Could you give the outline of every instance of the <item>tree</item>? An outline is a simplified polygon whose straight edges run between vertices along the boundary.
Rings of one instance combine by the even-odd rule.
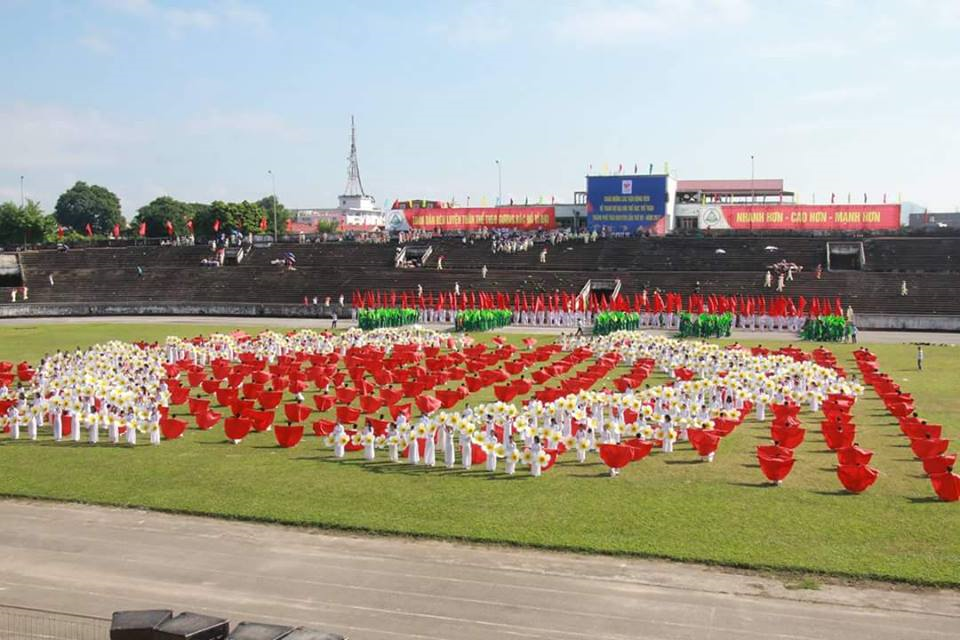
[[[173,225],[174,235],[181,236],[191,235],[186,221],[193,219],[197,208],[193,204],[182,202],[168,196],[161,196],[139,209],[137,215],[133,220],[132,224],[135,229],[139,229],[140,223],[146,223],[146,236],[151,237],[167,236],[169,232],[166,226],[168,221]]]
[[[338,229],[339,225],[339,221],[330,219],[331,220],[319,220],[316,229],[318,233],[336,233]]]
[[[221,201],[214,201],[206,208],[197,212],[194,219],[195,233],[202,237],[211,237],[219,233],[229,233],[236,230],[242,233],[260,233],[260,221],[268,218],[266,212],[257,204],[246,201],[238,203],[229,203]],[[219,230],[215,229],[216,221],[220,223]]]
[[[84,232],[87,224],[90,224],[94,232],[104,235],[111,234],[115,224],[123,225],[119,198],[106,188],[96,185],[89,185],[79,180],[75,185],[59,196],[55,208],[55,218],[63,226]]]
[[[44,214],[38,203],[28,199],[26,205],[21,207],[11,202],[0,203],[0,245],[35,244],[53,240],[56,234],[57,223],[52,216]]]
[[[260,199],[256,204],[264,211],[267,221],[267,229],[260,233],[267,233],[272,235],[274,231],[274,210],[273,206],[274,200],[274,196],[270,195]],[[293,214],[288,210],[277,199],[276,210],[276,221],[279,235],[285,233],[287,226],[287,221],[293,218]]]

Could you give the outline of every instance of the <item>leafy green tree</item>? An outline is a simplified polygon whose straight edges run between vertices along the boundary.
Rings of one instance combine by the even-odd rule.
[[[57,224],[53,217],[44,213],[37,202],[28,199],[25,206],[21,207],[11,202],[0,203],[0,244],[5,245],[35,244],[53,240],[56,235]]]
[[[219,232],[227,233],[237,230],[243,233],[260,233],[260,226],[261,220],[268,219],[266,212],[256,203],[245,201],[238,203],[229,203],[221,201],[214,201],[206,208],[197,212],[194,217],[195,233],[201,237],[211,237],[219,233],[215,228],[218,219],[220,224]]]
[[[338,220],[319,220],[317,224],[317,229],[316,229],[318,233],[336,233],[338,229],[339,225]]]
[[[84,232],[88,223],[95,233],[106,235],[111,233],[115,224],[123,225],[119,198],[109,190],[99,185],[89,185],[79,180],[75,185],[59,196],[55,208],[55,218],[63,226]]]
[[[273,206],[274,200],[274,196],[270,195],[262,198],[256,203],[264,211],[267,222],[267,229],[260,233],[273,234],[274,230],[274,210]],[[287,226],[287,221],[294,217],[292,213],[284,207],[282,203],[277,200],[276,209],[276,222],[279,234],[283,234]]]
[[[139,209],[137,215],[132,222],[135,232],[141,223],[146,223],[146,236],[151,237],[168,236],[166,225],[167,221],[173,224],[174,235],[181,236],[191,235],[186,222],[192,219],[195,213],[194,205],[176,200],[168,196],[161,196]]]

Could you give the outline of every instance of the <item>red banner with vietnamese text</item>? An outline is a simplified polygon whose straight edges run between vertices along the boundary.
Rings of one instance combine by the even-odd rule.
[[[894,204],[853,204],[815,205],[785,204],[777,205],[759,204],[757,205],[722,205],[722,213],[730,228],[735,229],[821,230],[876,230],[897,229],[900,225],[900,205]]]
[[[554,207],[550,206],[447,208],[416,208],[403,210],[410,227],[421,229],[460,230],[476,230],[482,228],[506,228],[530,230],[555,228],[556,224]]]

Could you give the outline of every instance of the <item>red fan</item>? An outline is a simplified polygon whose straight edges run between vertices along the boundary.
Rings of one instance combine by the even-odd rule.
[[[204,413],[209,410],[209,399],[190,398],[188,403],[189,413],[195,416],[199,414]]]
[[[336,408],[337,421],[343,424],[354,424],[358,421],[360,414],[359,409],[347,406],[341,405]]]
[[[196,387],[202,384],[206,379],[206,373],[201,370],[199,371],[192,371],[188,372],[187,376],[188,380],[188,384],[192,387]],[[217,380],[217,386],[219,383]]]
[[[238,392],[236,388],[220,388],[216,390],[216,396],[218,403],[222,406],[227,407],[232,405],[237,400]]]
[[[384,387],[380,389],[379,394],[385,405],[393,405],[400,401],[403,397],[403,392]]]
[[[284,412],[286,417],[289,422],[301,422],[305,420],[310,416],[312,409],[306,405],[298,403],[288,403],[284,405]]]
[[[517,390],[511,385],[497,385],[493,387],[496,398],[502,402],[507,403],[511,402],[517,394]]]
[[[279,406],[283,398],[283,392],[279,391],[263,391],[258,398],[258,402],[261,409],[273,411]]]
[[[912,450],[915,455],[922,460],[931,457],[938,455],[943,454],[949,446],[950,441],[942,439],[925,439],[912,439],[910,445]]]
[[[322,436],[331,435],[335,427],[336,423],[332,421],[323,419],[319,419],[313,423],[312,427],[315,435]]]
[[[231,404],[230,408],[233,416],[237,417],[242,415],[246,411],[253,410],[255,404],[253,400],[242,400],[238,399]]]
[[[960,476],[949,471],[935,474],[930,476],[932,485],[935,491],[941,500],[948,502],[955,502],[960,500]]]
[[[415,401],[418,408],[422,414],[429,414],[439,409],[442,405],[441,401],[434,396],[424,395],[417,396]]]
[[[201,387],[205,393],[212,394],[216,392],[220,387],[220,381],[215,379],[211,380],[205,380],[200,383]]]
[[[302,438],[304,431],[303,425],[276,425],[274,429],[274,434],[277,444],[283,448],[290,448],[296,446]]]
[[[717,450],[721,436],[702,429],[687,429],[687,435],[690,442],[701,457],[706,457],[713,453]]]
[[[484,464],[487,459],[487,455],[481,446],[475,443],[471,443],[471,458],[472,464]]]
[[[178,438],[182,436],[187,426],[187,422],[185,420],[169,418],[160,419],[160,428],[164,438],[165,439],[169,440]]]
[[[868,466],[859,464],[852,465],[839,465],[837,469],[837,474],[840,481],[846,490],[852,493],[861,493],[871,486],[876,480],[878,476],[878,471]]]
[[[922,461],[925,473],[931,476],[938,473],[942,473],[950,471],[954,467],[958,454],[942,455],[943,454],[927,458]]]
[[[208,430],[217,424],[221,418],[221,414],[214,411],[207,410],[205,412],[197,414],[195,417],[198,428],[202,430]]]
[[[632,460],[637,461],[642,459],[648,455],[652,451],[653,445],[653,441],[643,441],[638,438],[634,438],[623,441],[623,444],[627,446],[631,449]]]
[[[411,406],[410,402],[405,404],[395,404],[390,406],[389,409],[391,415],[394,420],[397,420],[402,413],[409,420],[411,416]]]
[[[846,426],[836,423],[827,423],[822,425],[821,429],[827,445],[830,449],[835,451],[839,449],[851,446],[856,434],[855,428],[851,425]]]
[[[250,420],[252,424],[252,428],[258,432],[263,432],[267,430],[272,426],[274,418],[274,411],[258,411],[251,408],[243,412],[240,416]]]
[[[224,426],[225,435],[228,440],[238,443],[249,433],[252,427],[252,421],[246,418],[239,417],[231,417],[225,419]]]
[[[600,457],[607,466],[613,469],[619,469],[624,467],[633,460],[633,448],[627,445],[609,444],[600,444],[599,449]]]
[[[796,459],[770,458],[758,455],[758,460],[762,471],[769,481],[779,483],[788,476],[792,469]]]
[[[846,465],[859,464],[864,465],[869,463],[873,455],[872,451],[863,449],[858,446],[851,446],[838,449],[836,451],[839,465]]]
[[[318,411],[325,412],[334,406],[336,402],[336,397],[332,395],[314,395],[313,398],[314,403]]]
[[[381,398],[371,395],[361,395],[359,402],[361,411],[366,414],[373,413],[379,410],[382,406],[383,402]]]
[[[357,395],[357,388],[342,387],[337,389],[336,390],[336,401],[341,404],[351,404]]]
[[[774,441],[779,443],[783,447],[790,449],[794,449],[802,443],[805,437],[805,430],[797,427],[783,428],[785,427],[771,426],[771,436]]]
[[[169,389],[170,393],[170,404],[177,406],[186,403],[189,397],[190,387],[176,387]]]
[[[264,390],[263,384],[253,383],[245,383],[242,387],[242,394],[245,399],[250,399],[254,400],[258,399]]]

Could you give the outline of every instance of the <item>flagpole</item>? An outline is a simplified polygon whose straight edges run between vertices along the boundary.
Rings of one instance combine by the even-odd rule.
[[[497,160],[495,160],[497,166],[498,172],[498,196],[497,205],[498,207],[502,206],[502,166],[501,162],[498,158]]]
[[[271,177],[272,184],[273,198],[273,206],[274,228],[274,243],[276,244],[278,241],[278,230],[277,223],[278,225],[277,214],[277,201],[275,179],[275,175],[272,171],[268,169],[268,173]]]

